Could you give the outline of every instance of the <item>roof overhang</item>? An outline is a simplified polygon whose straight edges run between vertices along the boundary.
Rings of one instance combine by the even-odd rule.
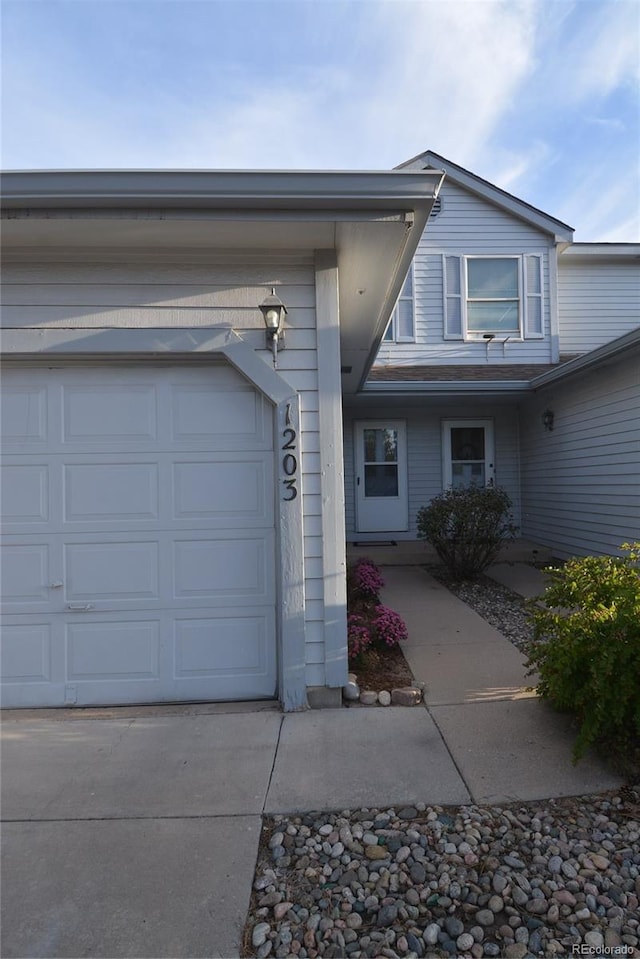
[[[444,175],[439,171],[93,171],[10,171],[2,176],[4,257],[94,258],[118,255],[172,258],[256,254],[313,253],[319,250],[336,250],[338,266],[343,390],[352,393],[363,383],[376,353]]]
[[[628,262],[640,259],[640,243],[574,243],[562,252],[562,260],[578,259],[591,262],[595,260],[616,261]]]
[[[640,327],[637,328],[617,338],[590,352],[577,357],[561,365],[553,370],[533,378],[530,383],[532,389],[537,390],[575,375],[586,372],[594,368],[603,366],[611,362],[640,352]]]

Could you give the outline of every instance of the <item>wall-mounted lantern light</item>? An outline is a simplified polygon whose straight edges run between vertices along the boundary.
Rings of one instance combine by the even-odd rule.
[[[266,329],[266,338],[267,348],[272,348],[274,369],[277,365],[278,344],[280,348],[284,348],[284,318],[287,313],[287,309],[275,292],[275,288],[272,288],[270,295],[267,295],[259,307],[263,315]]]
[[[542,421],[545,431],[553,431],[554,427],[554,412],[550,409],[546,409],[542,415]]]

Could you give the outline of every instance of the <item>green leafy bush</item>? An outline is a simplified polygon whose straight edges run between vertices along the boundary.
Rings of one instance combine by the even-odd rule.
[[[452,577],[457,580],[474,579],[495,560],[503,542],[514,537],[517,530],[510,512],[511,500],[503,488],[492,486],[486,487],[470,486],[449,489],[433,498],[429,506],[420,508],[417,517],[418,536],[431,544]]]
[[[537,693],[559,708],[570,710],[576,714],[580,727],[574,750],[574,763],[595,743],[604,744],[619,754],[637,750],[640,734],[640,542],[621,547],[627,555],[621,557],[593,556],[568,561],[562,568],[549,570],[551,581],[541,600],[528,604],[534,627],[534,639],[528,650],[529,674],[537,671],[539,678]]]

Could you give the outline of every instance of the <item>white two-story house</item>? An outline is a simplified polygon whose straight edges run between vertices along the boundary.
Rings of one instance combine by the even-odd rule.
[[[338,703],[347,677],[346,541],[415,540],[417,510],[450,484],[495,482],[509,491],[522,535],[558,554],[617,551],[623,541],[640,537],[640,412],[639,245],[572,244],[571,228],[438,156],[428,152],[395,171],[371,173],[187,171],[79,171],[12,173],[4,176],[2,356],[2,705],[20,707],[278,698],[286,710]],[[285,308],[284,329],[274,343],[271,313],[274,300]]]
[[[437,155],[428,152],[402,165],[401,169],[444,169],[445,178],[368,379],[356,395],[345,396],[345,468],[347,535],[351,542],[415,540],[417,511],[446,487],[469,483],[498,484],[508,491],[522,536],[549,548],[556,556],[617,551],[623,542],[640,538],[640,244],[572,244],[572,228]]]

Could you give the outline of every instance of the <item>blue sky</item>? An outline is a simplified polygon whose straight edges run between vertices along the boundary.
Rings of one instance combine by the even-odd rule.
[[[286,0],[2,0],[2,166],[6,169],[79,168],[242,168],[387,169],[430,148],[575,227],[577,241],[640,241],[640,0]]]

